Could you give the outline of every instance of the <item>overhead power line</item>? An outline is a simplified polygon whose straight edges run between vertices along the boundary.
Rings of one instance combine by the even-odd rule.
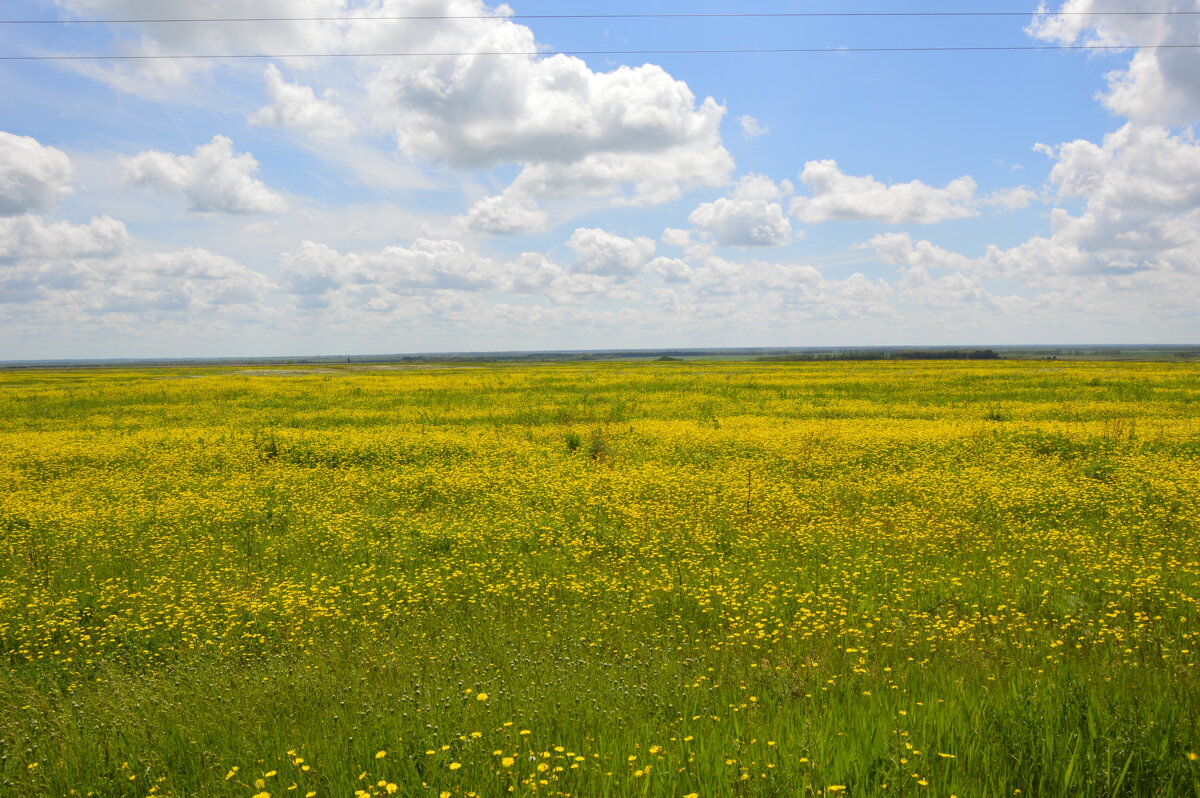
[[[771,54],[905,53],[926,52],[997,52],[1086,50],[1093,51],[1112,51],[1166,49],[1200,49],[1200,44],[1160,44],[1156,45],[1044,45],[990,46],[894,47],[784,48],[676,49],[597,50],[511,51],[407,52],[327,53],[299,53],[107,55],[82,54],[68,55],[0,55],[0,61],[91,61],[208,60],[297,59],[310,58],[407,58],[412,57],[517,56],[682,55]]]
[[[51,19],[0,19],[0,24],[17,25],[140,24],[185,23],[335,22],[492,20],[497,21],[522,20],[578,20],[742,18],[903,17],[1031,17],[1066,16],[1198,16],[1200,11],[1116,11],[1094,12],[1016,11],[903,11],[887,12],[869,11],[852,12],[695,12],[561,14],[461,15],[375,15],[353,16],[265,17],[176,18]]]

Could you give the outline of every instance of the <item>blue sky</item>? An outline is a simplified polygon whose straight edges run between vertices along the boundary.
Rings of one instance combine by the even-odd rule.
[[[1002,1],[967,10],[1023,12],[1018,16],[599,19],[525,19],[515,15],[645,12],[645,8],[538,0],[497,6],[471,0],[200,0],[186,4],[188,17],[352,17],[346,22],[0,25],[4,55],[338,52],[511,53],[387,58],[0,62],[0,358],[222,356],[561,348],[1195,342],[1200,334],[1200,149],[1191,128],[1200,113],[1200,49],[1082,51],[530,56],[521,52],[701,49],[1200,44],[1200,17],[1193,14],[1127,16],[1096,0],[1070,0],[1035,18],[1030,7]],[[88,20],[163,17],[156,0],[14,0],[2,18]],[[750,8],[696,0],[654,7],[662,12],[963,11],[958,2],[826,4],[763,1]],[[1200,0],[1143,0],[1138,10],[1200,12]],[[387,15],[488,16],[477,20],[380,21]]]

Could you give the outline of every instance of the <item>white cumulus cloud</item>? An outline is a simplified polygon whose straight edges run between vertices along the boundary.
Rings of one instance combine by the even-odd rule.
[[[793,192],[793,186],[787,181],[778,186],[769,178],[761,175],[748,175],[740,181],[732,196],[720,198],[713,202],[701,204],[689,217],[689,221],[700,231],[710,236],[718,246],[759,247],[784,245],[792,239],[792,227],[777,199]]]
[[[170,194],[182,196],[186,201],[188,211],[206,213],[212,212],[242,214],[278,212],[287,208],[283,198],[254,177],[260,165],[250,153],[234,154],[232,140],[218,134],[207,144],[199,146],[193,155],[178,155],[156,151],[146,151],[135,156],[122,158],[121,162],[128,184],[152,188]]]
[[[59,198],[70,191],[69,183],[72,177],[72,165],[67,155],[58,149],[43,145],[34,138],[0,131],[0,216],[18,215],[50,209]]]
[[[762,136],[769,132],[769,128],[762,125],[755,117],[748,115],[743,115],[738,120],[740,124],[745,138],[751,140]]]
[[[464,55],[389,62],[371,80],[372,99],[380,119],[389,125],[403,151],[445,161],[456,166],[486,167],[504,163],[577,163],[593,153],[662,153],[681,144],[694,143],[716,155],[720,136],[714,133],[725,111],[710,99],[696,106],[696,98],[684,82],[674,79],[659,66],[621,67],[606,73],[593,72],[582,59],[561,55],[544,58],[516,55],[504,58]],[[510,23],[489,23],[472,31],[462,30],[452,43],[468,50],[529,53],[538,47],[529,28]]]
[[[348,288],[372,286],[395,293],[417,290],[440,289],[475,289],[490,285],[494,264],[470,251],[462,244],[456,241],[419,239],[409,247],[390,246],[376,252],[358,253],[341,253],[323,244],[305,241],[298,251],[286,254],[281,260],[278,282],[285,291],[299,295],[314,297]]]
[[[123,235],[107,249],[90,248],[79,241],[58,243],[58,250],[26,251],[13,263],[0,270],[0,303],[18,303],[27,313],[44,313],[66,322],[76,323],[112,315],[133,316],[148,324],[170,318],[201,318],[201,326],[216,323],[230,308],[252,309],[251,316],[261,319],[268,313],[263,303],[270,285],[262,275],[226,257],[198,248],[158,253],[132,251]],[[93,226],[112,227],[121,224],[110,220],[93,220]],[[57,224],[50,235],[65,233]],[[76,231],[75,235],[87,237],[87,231]]]
[[[900,184],[884,184],[870,175],[856,176],[843,173],[835,160],[808,161],[799,176],[802,183],[812,191],[812,196],[794,198],[789,212],[802,221],[815,224],[830,221],[870,220],[894,224],[929,224],[978,215],[975,206],[976,182],[969,176],[959,177],[940,189],[917,180]]]
[[[1052,217],[1053,241],[1091,253],[1097,268],[1110,269],[1183,268],[1200,270],[1200,144],[1190,132],[1175,135],[1166,129],[1129,123],[1105,137],[1100,145],[1082,139],[1048,150],[1058,158],[1049,178],[1061,198],[1082,199],[1087,203],[1079,217],[1057,208]]]
[[[573,267],[575,271],[606,277],[630,278],[638,275],[654,255],[657,246],[652,239],[641,237],[631,239],[622,237],[601,229],[579,228],[573,234],[566,244],[578,255]]]
[[[1016,187],[995,192],[983,198],[981,204],[999,208],[1006,211],[1015,211],[1027,207],[1037,199],[1037,194],[1023,185]]]
[[[901,265],[919,268],[925,271],[952,269],[970,269],[975,261],[965,256],[942,248],[924,240],[915,243],[909,233],[884,233],[873,237],[864,245],[875,250],[881,261],[890,265]]]
[[[130,241],[124,224],[106,216],[95,218],[85,225],[74,225],[66,222],[48,223],[38,216],[27,215],[0,219],[0,262],[28,259],[56,259],[101,258],[114,256],[125,250]]]
[[[353,129],[343,110],[336,104],[334,90],[326,90],[319,99],[310,86],[287,82],[276,65],[270,64],[264,74],[270,104],[262,107],[250,118],[251,124],[276,127],[304,129],[320,139],[335,139],[348,135]]]
[[[720,320],[738,327],[747,328],[803,319],[838,319],[887,318],[894,314],[888,303],[894,291],[885,280],[873,280],[858,272],[843,279],[829,279],[811,265],[754,260],[744,263],[711,255],[696,259],[657,258],[649,264],[648,270],[660,277],[667,287],[657,292],[660,300],[675,317]]]
[[[1112,71],[1107,75],[1108,91],[1100,97],[1108,108],[1134,121],[1146,124],[1186,125],[1200,119],[1200,50],[1195,48],[1200,42],[1200,4],[1193,0],[1160,0],[1139,6],[1138,10],[1180,12],[1173,15],[1129,14],[1102,0],[1066,0],[1055,14],[1036,17],[1027,31],[1036,38],[1062,44],[1118,46],[1143,45],[1132,56],[1126,68]],[[1186,45],[1182,47],[1155,47],[1160,45]]]
[[[617,285],[642,267],[653,251],[653,243],[645,239],[630,240],[600,231],[577,231],[571,243],[580,257],[573,270],[565,269],[541,253],[528,252],[504,262],[476,253],[457,241],[420,239],[407,246],[393,246],[367,252],[340,252],[323,244],[308,242],[280,260],[279,287],[301,308],[312,311],[398,316],[433,313],[435,308],[474,308],[473,313],[491,313],[478,297],[494,293],[539,297],[554,304],[576,304],[593,297],[636,299],[635,295]]]
[[[511,197],[538,201],[548,198],[585,196],[647,206],[672,200],[691,187],[722,185],[734,165],[722,142],[719,129],[726,110],[711,98],[699,100],[687,85],[656,65],[622,66],[608,72],[595,72],[581,59],[564,55],[534,56],[540,46],[529,28],[507,21],[464,21],[438,26],[417,49],[466,54],[389,60],[365,81],[376,122],[393,135],[402,153],[465,168],[488,168],[509,163],[522,169],[506,192]],[[487,7],[476,0],[457,0],[444,4],[448,14],[486,14]],[[475,54],[488,52],[515,53],[506,57]]]
[[[487,235],[505,235],[543,231],[547,227],[548,216],[532,199],[507,192],[502,194],[484,198],[473,205],[468,212],[466,218],[467,227],[474,232]]]
[[[1009,249],[989,245],[981,255],[972,258],[905,234],[878,235],[867,243],[883,262],[901,267],[902,282],[928,298],[941,291],[967,296],[982,289],[976,278],[1003,278],[1019,281],[1026,289],[1041,290],[1045,302],[1085,312],[1091,303],[1102,303],[1115,318],[1136,308],[1154,307],[1164,314],[1193,315],[1200,298],[1200,144],[1189,132],[1175,134],[1164,128],[1128,123],[1098,143],[1080,140],[1041,149],[1056,160],[1048,185],[1059,199],[1083,203],[1078,214],[1061,207],[1052,209],[1049,235],[1037,235]],[[971,279],[951,278],[947,273],[967,274]]]
[[[108,285],[97,293],[96,309],[108,312],[128,312],[144,310],[169,311],[204,311],[231,306],[260,305],[270,284],[263,276],[229,258],[196,247],[179,251],[140,255],[114,269],[110,268],[96,275],[101,279],[109,275]]]

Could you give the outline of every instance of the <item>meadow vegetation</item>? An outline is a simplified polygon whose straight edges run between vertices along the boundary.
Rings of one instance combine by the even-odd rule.
[[[829,363],[673,362],[339,370],[168,369],[0,372],[0,794],[18,796],[556,796],[1200,796],[1200,365],[1002,362]]]

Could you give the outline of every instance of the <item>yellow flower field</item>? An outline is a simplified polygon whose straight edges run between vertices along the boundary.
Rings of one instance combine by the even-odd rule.
[[[131,796],[863,796],[1200,796],[1200,368],[1192,364],[1007,362],[797,363],[687,362],[360,369],[172,369],[0,372],[0,794]]]

